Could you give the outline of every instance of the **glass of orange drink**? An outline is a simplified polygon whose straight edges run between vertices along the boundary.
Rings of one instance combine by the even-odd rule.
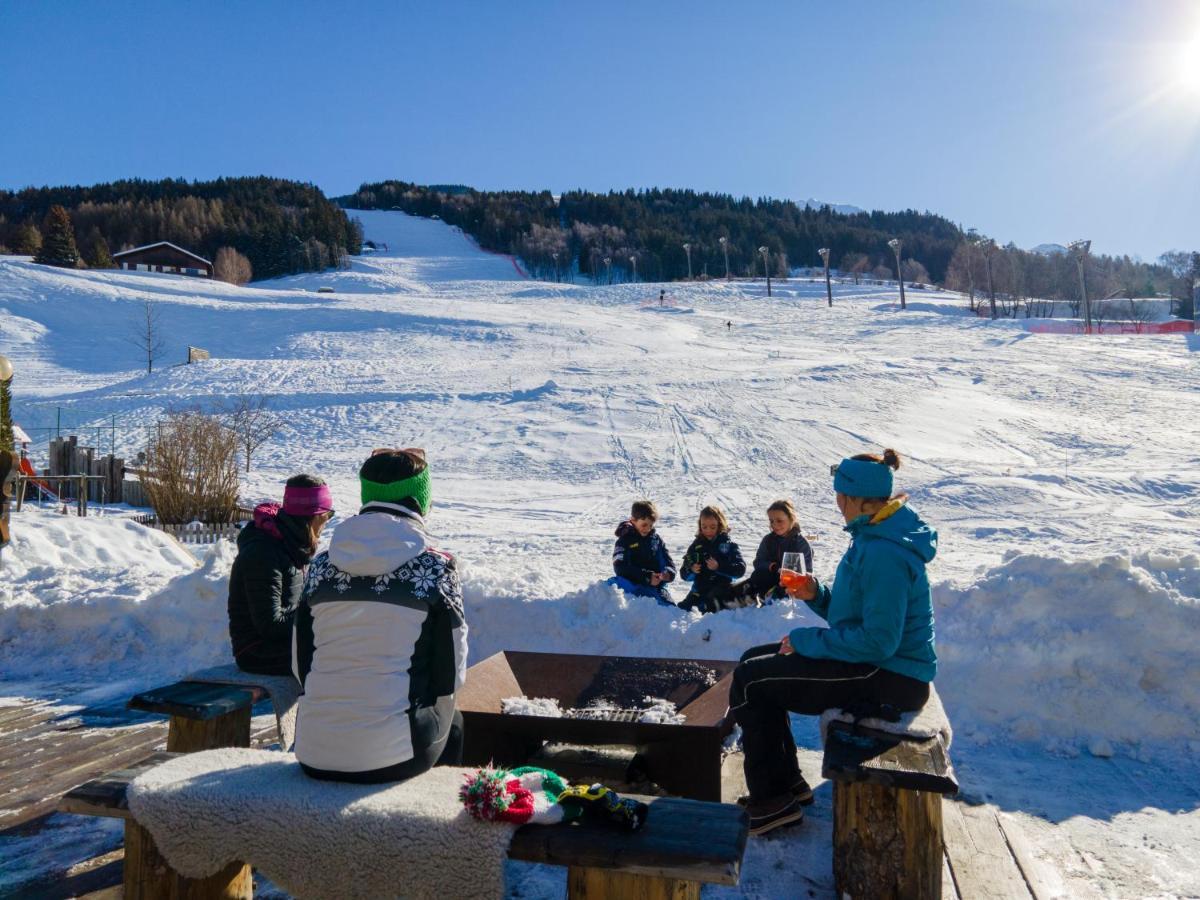
[[[799,552],[784,552],[780,573],[780,584],[786,589],[794,589],[803,584],[808,574],[804,554]]]

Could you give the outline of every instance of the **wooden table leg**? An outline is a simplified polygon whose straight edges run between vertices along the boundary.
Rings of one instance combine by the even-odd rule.
[[[167,752],[189,752],[228,747],[249,747],[250,741],[251,709],[247,707],[207,720],[197,720],[174,716],[170,716],[167,744]]]
[[[607,869],[575,867],[568,867],[568,900],[700,900],[700,882],[626,873]]]
[[[173,870],[158,850],[149,832],[132,819],[125,821],[124,900],[253,900],[253,881],[251,867],[240,862],[232,863],[214,875],[200,879],[186,878]]]

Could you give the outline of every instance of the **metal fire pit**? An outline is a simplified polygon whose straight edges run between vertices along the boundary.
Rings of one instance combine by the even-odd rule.
[[[548,741],[580,745],[634,745],[650,779],[672,794],[703,800],[720,801],[721,744],[733,727],[732,717],[727,715],[729,682],[736,663],[728,661],[642,658],[503,651],[469,668],[457,705],[464,718],[464,763],[470,765],[498,764],[510,766],[523,764]],[[556,699],[564,710],[578,710],[579,714],[559,718],[501,713],[502,700],[519,696]],[[669,699],[686,720],[678,725],[638,722],[641,710],[636,709],[647,696]],[[586,710],[590,702],[606,700],[614,709]]]

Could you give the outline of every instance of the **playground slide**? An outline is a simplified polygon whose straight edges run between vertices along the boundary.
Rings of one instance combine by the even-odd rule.
[[[37,474],[27,457],[21,459],[19,468],[22,474],[28,477],[30,481],[55,502],[59,500],[58,495],[50,489],[47,483],[37,478]]]

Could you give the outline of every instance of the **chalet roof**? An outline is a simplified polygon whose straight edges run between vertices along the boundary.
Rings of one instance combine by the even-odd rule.
[[[169,247],[195,259],[205,263],[211,266],[212,262],[198,255],[167,241],[161,241],[154,243],[134,248],[114,254],[113,255],[114,260],[120,257],[137,252],[164,246]]]
[[[14,442],[18,444],[27,444],[32,441],[20,426],[14,423],[13,428]]]

